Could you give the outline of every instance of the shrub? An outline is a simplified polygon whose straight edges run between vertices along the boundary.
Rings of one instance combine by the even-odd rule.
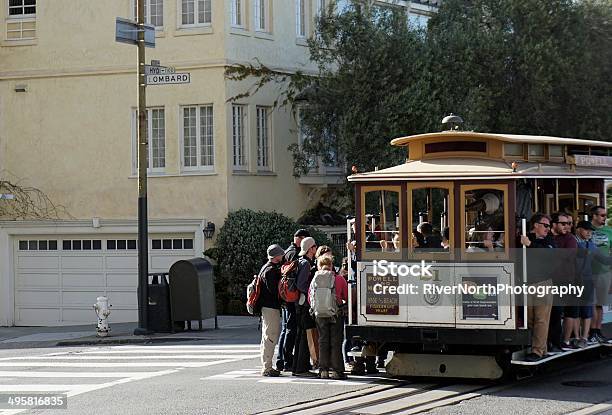
[[[218,262],[218,267],[216,271],[216,284],[217,296],[223,298],[225,305],[234,300],[240,300],[244,306],[245,294],[245,288],[267,260],[266,250],[269,245],[278,244],[285,249],[290,243],[296,230],[302,227],[290,218],[277,212],[254,211],[246,209],[240,209],[229,214],[219,232],[213,252]],[[308,228],[318,245],[325,244],[331,246],[331,243],[323,233],[313,228]]]

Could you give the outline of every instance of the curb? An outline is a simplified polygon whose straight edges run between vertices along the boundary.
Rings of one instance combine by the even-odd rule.
[[[167,337],[155,338],[146,337],[144,338],[103,338],[78,340],[69,340],[56,342],[55,346],[75,346],[90,345],[135,344],[157,343],[168,342],[181,342],[188,341],[211,340],[215,340],[211,338],[195,337],[183,337],[171,338]]]

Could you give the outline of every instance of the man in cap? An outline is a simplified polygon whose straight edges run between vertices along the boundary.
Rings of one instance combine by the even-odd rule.
[[[259,299],[259,303],[261,307],[262,325],[262,336],[260,348],[262,368],[262,375],[270,377],[280,376],[280,372],[272,367],[272,363],[275,347],[278,341],[280,332],[280,311],[281,307],[278,292],[278,285],[281,277],[280,268],[284,254],[284,250],[278,244],[273,244],[268,247],[267,252],[268,261],[262,268],[259,275],[263,282]]]
[[[311,237],[305,237],[301,242],[301,249],[299,253],[300,257],[296,282],[296,287],[300,293],[300,297],[296,306],[297,328],[293,366],[293,375],[303,377],[316,377],[317,375],[309,371],[309,362],[310,354],[308,346],[307,334],[307,330],[316,328],[316,323],[309,313],[310,306],[308,302],[308,292],[310,287],[310,283],[316,271],[315,260],[315,256],[317,247],[315,240]]]
[[[278,371],[291,370],[293,366],[293,350],[294,350],[297,325],[296,309],[294,303],[287,303],[281,302],[282,312],[282,324],[279,342],[279,351],[277,357],[276,368]],[[307,229],[300,229],[295,232],[293,241],[289,247],[284,251],[284,263],[288,263],[299,260],[299,253],[302,240],[307,237],[311,237]]]

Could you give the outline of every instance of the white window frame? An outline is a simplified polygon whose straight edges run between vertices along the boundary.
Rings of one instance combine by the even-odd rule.
[[[245,4],[246,0],[230,0],[230,23],[232,27],[245,29]]]
[[[145,24],[154,24],[151,21],[151,1],[156,1],[160,2],[162,11],[161,17],[162,23],[161,25],[155,25],[155,29],[159,31],[164,29],[164,0],[144,0],[145,4]],[[133,13],[134,21],[137,21],[137,0],[132,0],[132,9]]]
[[[270,10],[270,0],[253,0],[254,30],[258,32],[270,32],[270,19],[271,15]]]
[[[36,0],[34,1],[34,5],[25,5],[25,0],[21,0],[21,6],[10,6],[10,0],[5,0],[7,5],[7,15],[9,19],[17,19],[32,18],[36,16],[36,9],[37,7]],[[23,13],[13,15],[9,14],[11,9],[16,9],[18,8],[22,9]],[[34,7],[35,10],[34,13],[25,13],[25,9],[30,7]]]
[[[179,21],[179,26],[183,28],[210,26],[212,25],[212,0],[186,0],[188,1],[192,1],[194,6],[193,13],[193,19],[194,23],[184,23],[183,16],[185,15],[183,5],[183,0],[177,0],[178,5],[179,9],[178,15]],[[204,7],[204,19],[200,22],[200,13],[202,12],[201,7]],[[208,21],[205,19],[208,15],[209,17]],[[208,10],[205,8],[208,7]]]
[[[232,165],[234,171],[248,171],[249,154],[247,134],[248,132],[248,106],[243,104],[231,104],[231,135],[232,141],[231,145],[232,151]],[[239,113],[239,118],[237,118],[237,113]]]
[[[308,13],[307,0],[295,0],[295,27],[296,37],[300,39],[305,39],[308,35]]]
[[[268,106],[256,106],[256,129],[257,151],[257,171],[273,171],[273,155],[272,124],[272,108]]]
[[[148,153],[148,163],[147,174],[154,174],[165,173],[166,165],[166,146],[165,144],[166,132],[165,109],[162,105],[161,107],[147,107],[147,131]],[[150,162],[153,158],[154,141],[152,135],[153,127],[152,129],[153,122],[152,111],[157,111],[162,110],[164,115],[163,116],[164,126],[163,133],[163,166],[152,167]],[[133,174],[138,173],[138,110],[133,108],[132,115],[132,132]]]
[[[214,118],[214,109],[213,104],[201,104],[197,105],[186,105],[180,107],[180,121],[181,165],[182,171],[190,172],[191,171],[214,171],[216,154],[215,153]],[[195,129],[196,133],[195,138],[196,143],[195,147],[196,153],[196,166],[187,166],[185,162],[185,110],[190,110],[195,109]],[[209,147],[210,153],[206,154],[212,158],[212,164],[205,164],[202,159],[203,155],[203,147]],[[202,126],[203,111],[210,111],[210,125]],[[204,135],[202,127],[208,127],[211,133],[210,135],[211,143],[205,143],[204,140],[208,138],[208,134]]]

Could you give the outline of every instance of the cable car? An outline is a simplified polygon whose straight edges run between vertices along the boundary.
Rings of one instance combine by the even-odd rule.
[[[496,379],[502,377],[512,366],[540,364],[556,356],[528,363],[523,359],[530,346],[526,295],[512,293],[448,292],[446,288],[504,284],[511,286],[522,285],[526,280],[524,249],[519,241],[526,221],[534,213],[566,212],[576,220],[582,220],[592,206],[605,205],[607,181],[612,179],[612,143],[560,137],[482,133],[459,130],[460,117],[451,116],[444,119],[452,127],[446,131],[394,138],[390,145],[406,148],[406,162],[394,167],[350,175],[348,180],[355,185],[355,217],[347,223],[347,236],[353,245],[355,254],[349,277],[357,291],[348,299],[355,312],[348,317],[347,336],[365,345],[357,355],[366,356],[393,354],[386,364],[387,373],[397,376],[430,376]],[[419,269],[428,265],[429,271],[418,274]]]

